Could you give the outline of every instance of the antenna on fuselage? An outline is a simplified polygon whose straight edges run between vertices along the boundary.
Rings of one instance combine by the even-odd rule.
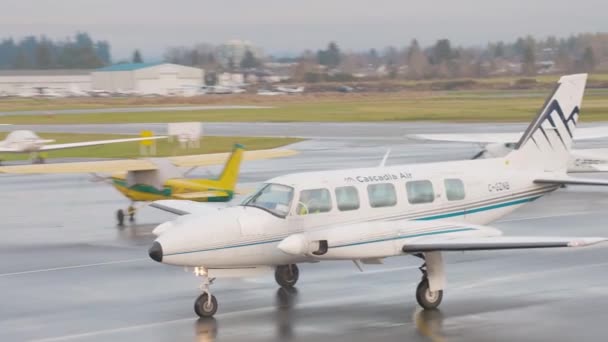
[[[390,147],[385,154],[379,166],[380,167],[384,167],[389,156],[391,151]]]

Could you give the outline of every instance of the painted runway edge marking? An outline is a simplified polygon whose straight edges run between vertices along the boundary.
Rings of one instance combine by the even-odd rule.
[[[83,268],[101,266],[120,264],[127,263],[138,262],[148,260],[147,258],[139,258],[135,259],[131,259],[114,261],[97,263],[78,265],[66,266],[44,269],[33,270],[25,271],[15,272],[0,274],[0,277],[5,277],[21,275],[40,273],[47,272],[66,270]]]

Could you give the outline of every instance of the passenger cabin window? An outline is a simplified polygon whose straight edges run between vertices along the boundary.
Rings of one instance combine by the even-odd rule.
[[[357,189],[353,186],[346,186],[344,187],[339,187],[335,189],[335,192],[338,209],[341,211],[346,211],[359,209],[360,203]]]
[[[424,179],[419,181],[411,181],[406,183],[406,187],[408,199],[409,203],[414,204],[430,203],[433,202],[435,197],[432,182]]]
[[[450,201],[463,200],[465,197],[465,191],[463,182],[459,179],[445,179],[444,181],[446,192],[447,199]]]
[[[330,192],[326,189],[313,189],[309,190],[304,190],[300,192],[300,198],[296,209],[298,215],[316,214],[319,213],[329,212],[332,208]]]
[[[387,183],[380,184],[371,184],[367,187],[370,204],[372,208],[386,207],[395,206],[397,202],[397,198],[395,190],[393,184]]]

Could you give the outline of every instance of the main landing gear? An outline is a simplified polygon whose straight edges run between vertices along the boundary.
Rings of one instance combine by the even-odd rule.
[[[129,222],[134,222],[135,220],[136,209],[133,203],[127,208],[126,213],[125,212],[125,211],[121,209],[117,210],[116,214],[117,222],[119,226],[123,226],[124,224],[125,217],[128,216],[129,218]]]
[[[443,290],[445,279],[441,254],[438,252],[430,252],[432,253],[416,254],[416,256],[421,258],[426,262],[419,268],[422,274],[422,278],[417,287],[416,292],[416,300],[421,307],[427,310],[435,309],[441,304],[443,296]]]
[[[218,305],[216,297],[211,294],[210,290],[210,286],[213,282],[215,278],[209,278],[207,269],[202,267],[195,268],[195,274],[198,276],[203,277],[203,284],[201,285],[201,289],[203,292],[196,300],[194,304],[194,310],[197,315],[202,318],[207,318],[211,317],[216,313],[218,309]]]
[[[299,278],[299,270],[296,264],[291,264],[289,265],[285,265],[277,266],[275,270],[275,280],[281,287],[286,288],[290,288],[294,287],[297,282]]]

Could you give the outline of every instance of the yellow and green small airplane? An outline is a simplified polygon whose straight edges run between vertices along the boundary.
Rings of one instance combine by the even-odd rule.
[[[228,202],[234,197],[240,169],[240,165],[243,160],[258,160],[290,156],[296,154],[294,150],[280,149],[245,151],[242,145],[236,144],[231,153],[221,153],[160,158],[133,159],[89,162],[4,166],[0,167],[0,173],[25,174],[82,173],[94,173],[97,179],[107,181],[115,187],[118,191],[131,200],[131,204],[126,211],[119,209],[116,214],[119,225],[123,225],[126,215],[133,222],[136,212],[135,203],[169,199],[188,200],[203,202]],[[187,174],[198,167],[226,164],[217,179],[204,179],[186,178]],[[99,177],[97,173],[111,173],[110,177]],[[180,167],[190,167],[185,173]]]

